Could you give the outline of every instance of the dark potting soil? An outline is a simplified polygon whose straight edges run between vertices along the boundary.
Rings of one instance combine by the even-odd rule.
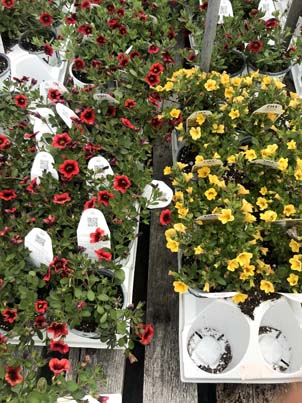
[[[2,74],[8,67],[8,63],[6,59],[5,58],[0,56],[0,74]]]
[[[2,315],[0,315],[0,329],[1,329],[6,332],[11,331],[14,325],[15,324],[10,324],[9,322],[5,322],[3,319]]]
[[[38,46],[32,43],[33,38],[36,37],[48,43],[55,39],[55,33],[49,30],[43,30],[41,31],[30,31],[25,33],[21,36],[19,44],[20,44],[21,48],[31,52],[40,52],[44,50],[44,46]]]
[[[93,81],[89,79],[88,78],[87,73],[81,70],[78,70],[72,69],[72,72],[75,77],[80,81],[83,83],[87,84],[91,84]]]
[[[180,150],[177,157],[177,161],[180,162],[181,162],[189,165],[182,170],[187,173],[191,172],[192,169],[195,164],[195,159],[198,154],[199,154],[198,151],[193,150],[192,147],[193,146],[188,146],[184,145]]]
[[[281,336],[283,336],[281,330],[275,328],[270,326],[260,326],[259,331],[259,336],[265,334],[276,333],[276,339],[277,339]],[[289,365],[290,364],[283,359],[281,359],[280,362],[280,364],[274,364],[273,368],[278,371],[280,372],[284,372],[288,369]]]
[[[248,297],[244,302],[240,303],[239,302],[239,307],[243,313],[250,317],[253,321],[254,319],[254,311],[256,307],[260,305],[260,303],[265,301],[268,300],[272,300],[277,299],[281,297],[279,294],[275,293],[269,293],[267,294],[263,291],[256,287],[255,287],[248,292]]]

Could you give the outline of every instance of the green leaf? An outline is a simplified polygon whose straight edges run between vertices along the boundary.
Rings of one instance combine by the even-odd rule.
[[[82,295],[82,290],[79,288],[75,288],[74,290],[74,294],[76,298],[80,298]]]
[[[97,296],[97,299],[101,301],[107,301],[109,300],[109,296],[105,294],[101,294]]]
[[[79,387],[77,383],[73,381],[71,381],[67,383],[67,387],[68,391],[72,392],[76,392],[74,391],[78,390]]]
[[[100,323],[102,323],[106,322],[108,314],[107,313],[106,311],[102,316],[100,320]]]
[[[88,300],[90,301],[94,301],[95,299],[95,294],[92,290],[88,290],[87,295]]]

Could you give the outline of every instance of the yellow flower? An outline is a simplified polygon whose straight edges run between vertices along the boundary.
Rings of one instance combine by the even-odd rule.
[[[290,140],[292,141],[287,142],[287,148],[290,150],[295,150],[296,148],[296,142],[294,140]]]
[[[290,205],[285,205],[283,210],[283,214],[284,214],[288,217],[295,213],[296,211],[295,206],[292,204],[288,204]]]
[[[242,199],[242,204],[241,211],[245,213],[252,213],[253,211],[253,205],[245,200],[246,199]]]
[[[210,291],[210,287],[208,282],[206,282],[203,288],[204,293],[205,292],[209,292]]]
[[[179,293],[182,294],[186,292],[187,292],[188,288],[188,286],[184,283],[181,281],[175,281],[173,282],[174,290],[174,291]]]
[[[227,162],[230,164],[234,164],[236,162],[236,158],[235,155],[231,155],[227,158]]]
[[[167,244],[166,245],[167,248],[172,252],[178,252],[179,248],[179,242],[178,242],[174,240],[168,240]]]
[[[256,221],[256,217],[253,215],[249,213],[245,213],[244,222],[251,223],[252,223]]]
[[[297,169],[294,173],[294,175],[297,181],[298,180],[302,180],[302,171],[301,169]]]
[[[180,170],[182,170],[189,165],[184,163],[178,162],[176,164]]]
[[[225,86],[229,84],[230,80],[230,79],[229,75],[224,72],[224,73],[221,74],[220,79],[221,84],[223,84]]]
[[[198,163],[203,161],[204,159],[205,158],[201,155],[197,155],[195,158],[195,164],[199,164]]]
[[[294,286],[297,285],[299,278],[298,276],[292,273],[291,273],[287,279],[287,280],[290,285],[290,286]]]
[[[239,184],[237,184],[238,189],[239,187],[238,194],[241,195],[245,195],[250,193],[248,189],[246,189],[243,185]]]
[[[176,235],[176,230],[172,228],[168,229],[165,232],[166,241],[168,241],[172,240],[172,237]]]
[[[226,87],[224,92],[225,98],[232,98],[232,97],[234,93],[234,89],[231,87]],[[227,106],[222,105],[221,107],[220,105],[220,110],[223,111],[225,110]],[[222,109],[223,108],[225,109]]]
[[[260,210],[265,210],[268,206],[267,200],[266,199],[262,197],[258,197],[257,200],[256,204],[259,206]]]
[[[176,130],[181,131],[185,130],[184,129],[183,122],[180,122],[176,127],[175,125]],[[179,139],[181,142],[180,138]]]
[[[213,155],[213,159],[219,159],[220,157],[220,156],[216,151]]]
[[[173,225],[173,227],[177,232],[186,233],[186,226],[184,224],[180,223],[177,223]]]
[[[266,85],[270,84],[271,80],[272,79],[268,76],[263,76],[262,80],[261,81],[262,83]]]
[[[220,111],[225,111],[227,109],[228,105],[226,104],[222,104],[224,105],[220,105],[219,108]]]
[[[261,153],[263,158],[274,155],[276,152],[278,148],[278,145],[274,144],[270,144],[272,145],[268,145],[265,149],[261,150]]]
[[[267,194],[268,193],[268,189],[264,186],[265,187],[261,187],[260,191],[259,191],[262,196],[263,194],[263,196]]]
[[[172,172],[172,170],[170,166],[167,166],[165,167],[163,173],[164,171],[164,175],[170,175]]]
[[[237,294],[230,299],[234,300],[232,301],[238,304],[243,302],[247,299],[248,295],[247,294],[239,293]]]
[[[205,87],[207,91],[213,91],[218,89],[219,88],[216,81],[211,79],[208,79],[204,86]]]
[[[248,252],[241,252],[236,258],[241,267],[250,265],[250,261],[253,256],[253,254]]]
[[[260,289],[266,293],[270,293],[274,292],[274,288],[273,284],[269,281],[265,280],[261,280],[260,285]]]
[[[193,140],[196,140],[200,138],[201,136],[201,131],[200,127],[192,127],[189,132]]]
[[[291,269],[297,271],[301,272],[302,270],[302,264],[300,258],[301,260],[302,255],[298,254],[300,255],[294,255],[293,258],[289,259],[289,261],[291,264]]]
[[[214,200],[216,198],[217,194],[216,190],[213,188],[208,189],[205,193],[204,191],[204,194],[208,200]]]
[[[243,78],[245,83],[249,86],[252,85],[253,80],[252,77],[248,76],[247,76]]]
[[[193,177],[193,173],[191,172],[189,173],[183,173],[183,176],[186,182],[189,182]]]
[[[204,249],[199,245],[200,246],[194,247],[194,254],[197,255],[202,254],[204,253]]]
[[[170,91],[172,90],[174,85],[173,82],[170,81],[166,83],[164,87],[164,88],[166,91]]]
[[[205,178],[209,175],[210,171],[210,168],[205,166],[200,168],[199,168],[197,172],[198,173],[198,177],[201,178]]]
[[[277,89],[281,89],[285,87],[285,84],[284,84],[278,79],[273,80],[275,81],[275,85]]]
[[[183,192],[181,191],[176,191],[173,197],[173,201],[176,202],[182,202],[184,197],[183,194]]]
[[[232,272],[234,272],[236,268],[237,269],[239,266],[239,264],[236,259],[231,259],[233,260],[228,260],[228,262],[227,269]]]
[[[242,81],[240,77],[235,77],[231,79],[231,84],[236,87],[239,87],[241,85],[241,81]]]
[[[170,111],[170,116],[177,119],[180,115],[181,114],[181,110],[177,109],[176,110],[175,108]]]
[[[219,125],[215,123],[212,126],[212,132],[215,133],[221,134],[224,133],[224,126],[223,124],[219,124]]]
[[[280,158],[278,162],[279,165],[278,166],[281,171],[285,171],[287,169],[288,165],[288,158]]]
[[[289,107],[294,108],[295,108],[299,105],[299,101],[297,99],[295,100],[290,100],[289,105]]]
[[[233,102],[240,103],[240,104],[244,101],[244,97],[240,95],[240,96],[235,97],[233,98]]]
[[[276,220],[277,219],[277,215],[276,212],[275,212],[271,210],[267,210],[266,212],[260,214],[260,219],[264,220],[266,222],[272,222]]]
[[[260,230],[257,230],[253,236],[255,240],[259,240],[263,241],[263,236],[262,238]]]
[[[190,195],[192,194],[193,190],[192,186],[190,186],[186,188],[186,192]]]
[[[267,112],[269,113],[266,114],[268,119],[273,122],[275,121],[278,116],[276,113]]]
[[[265,247],[260,247],[260,251],[262,255],[263,254],[265,256],[266,256],[269,249]]]
[[[189,211],[189,209],[187,208],[181,207],[183,208],[179,208],[178,211],[178,216],[181,218],[185,217],[188,213]]]
[[[289,244],[290,247],[292,252],[297,253],[299,252],[299,248],[301,247],[301,243],[296,242],[295,240],[291,239],[290,243]]]
[[[206,119],[203,113],[197,113],[196,120],[196,122],[200,125],[202,125],[205,121]]]
[[[302,169],[302,160],[298,157],[296,160],[297,165],[297,169]]]
[[[222,222],[222,224],[226,224],[227,222],[234,221],[234,216],[232,214],[232,210],[230,209],[223,209],[222,208],[221,213],[218,217],[218,220]]]
[[[233,120],[239,117],[240,115],[240,114],[239,110],[237,110],[231,109],[231,112],[228,114],[231,118]]]
[[[254,276],[255,266],[253,265],[248,265],[243,267],[243,272],[242,272],[244,276],[244,279],[247,279],[249,277]]]
[[[246,150],[244,153],[246,159],[250,161],[257,158],[257,154],[256,154],[255,150],[251,149],[250,150]]]

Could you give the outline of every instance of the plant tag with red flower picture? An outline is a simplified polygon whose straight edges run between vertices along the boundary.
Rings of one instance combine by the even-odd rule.
[[[64,122],[69,128],[73,128],[72,127],[74,120],[78,120],[79,118],[75,113],[75,112],[66,106],[60,103],[57,103],[56,106],[56,110],[58,114]]]
[[[99,209],[89,208],[84,211],[81,216],[79,224],[77,230],[77,236],[78,246],[85,249],[84,252],[89,256],[91,260],[98,260],[99,256],[96,252],[97,250],[110,249],[111,247],[110,235],[110,231],[105,218],[103,214]],[[107,259],[107,255],[109,252],[104,251],[104,258]]]
[[[219,11],[219,17],[218,24],[223,24],[224,20],[224,17],[229,16],[233,17],[234,16],[233,12],[233,8],[231,3],[230,0],[221,0]]]
[[[25,237],[24,241],[24,245],[28,248],[30,252],[29,259],[30,263],[37,267],[43,264],[48,266],[53,260],[53,254],[52,241],[50,237],[47,232],[39,228],[33,228]]]
[[[257,114],[275,114],[276,116],[276,118],[283,114],[284,111],[282,105],[278,104],[268,104],[264,105],[253,112],[252,115]]]
[[[148,202],[147,207],[148,209],[165,208],[171,203],[173,195],[173,190],[167,185],[162,181],[156,180],[152,180],[151,184],[146,185],[142,194],[142,197],[146,198]]]
[[[101,156],[97,156],[90,159],[88,165],[88,169],[92,171],[93,171],[93,179],[96,180],[100,180],[102,183],[102,185],[107,186],[109,183],[108,179],[105,178],[109,175],[114,177],[114,173],[108,161],[108,160]],[[90,183],[92,182],[87,181],[87,185],[90,186],[94,186],[98,191],[98,185],[95,187],[95,183]]]
[[[204,167],[222,166],[223,162],[221,160],[217,159],[206,159],[197,163],[192,167],[192,171],[193,173],[199,171],[197,170],[203,167]]]
[[[273,13],[276,11],[275,6],[273,0],[260,0],[258,7],[258,9],[264,12],[265,14],[262,18],[263,20],[267,20],[274,17]]]
[[[254,164],[263,166],[268,167],[274,169],[279,169],[279,163],[274,161],[262,159],[256,159],[249,162],[252,164]]]
[[[58,174],[56,170],[53,166],[55,162],[51,154],[47,152],[42,151],[42,152],[37,153],[32,166],[31,173],[31,180],[37,178],[37,184],[41,183],[40,182],[40,179],[43,175],[44,174],[49,172],[52,176],[53,178],[57,180],[59,179]]]
[[[188,128],[191,127],[199,126],[201,124],[197,121],[199,120],[199,116],[203,116],[203,118],[207,118],[208,116],[212,115],[212,112],[208,110],[203,110],[201,111],[196,111],[194,112],[187,118],[186,123],[186,131],[188,131]]]

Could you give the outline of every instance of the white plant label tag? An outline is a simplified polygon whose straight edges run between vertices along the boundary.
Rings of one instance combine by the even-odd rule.
[[[273,13],[276,11],[275,8],[275,6],[273,0],[260,0],[258,7],[258,9],[262,10],[265,14],[262,18],[262,19],[267,20],[274,17]]]
[[[98,209],[90,208],[92,209],[87,209],[82,213],[79,224],[77,230],[77,236],[78,246],[85,248],[84,252],[89,256],[91,260],[98,260],[98,258],[95,251],[99,249],[108,248],[110,249],[111,245],[110,238],[110,231],[105,218],[102,212]],[[90,234],[95,233],[97,228],[99,228],[104,232],[100,240],[92,243]]]
[[[51,109],[47,108],[37,108],[33,113],[30,118],[30,120],[33,125],[33,132],[37,134],[36,135],[35,138],[38,143],[41,142],[43,134],[55,134],[56,130],[56,128],[52,126],[49,122],[49,118],[51,117],[55,117],[54,113]],[[36,116],[33,115],[36,114]],[[42,145],[44,144],[43,142]]]
[[[233,12],[233,8],[231,3],[230,0],[221,0],[219,11],[219,17],[218,24],[222,24],[224,22],[224,18],[225,16],[229,16],[233,17],[234,16]]]
[[[302,294],[300,293],[295,294],[293,293],[277,293],[293,301],[300,303],[302,303]]]
[[[218,298],[218,299],[225,298],[230,298],[238,294],[237,292],[211,292],[207,293],[205,292],[203,296],[207,298],[211,298],[215,299]]]
[[[96,93],[93,95],[93,99],[99,102],[104,101],[108,101],[106,102],[118,104],[119,103],[115,98],[110,95],[106,93]]]
[[[278,116],[280,116],[284,111],[282,105],[278,104],[266,104],[253,112],[252,115],[255,114],[263,113],[264,114],[270,113],[275,114]]]
[[[51,154],[47,152],[43,151],[42,151],[38,153],[37,153],[32,166],[31,173],[31,181],[35,178],[39,178],[43,176],[43,172],[44,173],[50,172],[53,177],[54,178],[58,180],[59,179],[57,171],[53,168],[54,160]],[[41,181],[37,181],[38,183]]]
[[[104,403],[122,403],[122,395],[120,394],[102,394],[99,396],[99,400],[97,400],[89,395],[84,396],[82,400],[83,400],[83,403],[85,402],[90,403],[97,403],[102,402],[101,398],[104,398]],[[75,403],[77,402],[71,398],[73,397],[69,396],[65,396],[67,397],[59,398],[57,399],[57,403]]]
[[[3,43],[1,33],[0,35],[0,53],[5,53],[5,51]]]
[[[146,198],[148,201],[147,207],[150,209],[163,208],[167,207],[171,202],[173,197],[173,190],[167,185],[162,181],[156,180],[152,180],[151,184],[146,185],[142,194],[142,197]],[[159,197],[156,198],[154,195],[155,190],[159,191],[160,193]]]
[[[213,114],[211,113],[213,112],[206,110],[201,110],[203,111],[198,111],[194,112],[187,118],[186,123],[186,132],[190,126],[191,127],[198,125],[197,120],[198,115],[200,114],[204,116],[205,118]]]
[[[93,171],[93,178],[96,179],[103,179],[103,183],[104,185],[108,185],[109,181],[104,179],[109,175],[114,175],[114,173],[108,161],[108,160],[101,156],[97,156],[90,159],[88,165],[88,169]],[[88,186],[93,185],[89,183],[91,182],[86,182]]]
[[[252,164],[260,165],[265,166],[274,169],[279,169],[279,163],[274,161],[262,159],[256,159],[249,162]]]
[[[196,172],[199,169],[203,167],[209,167],[218,166],[222,166],[223,164],[223,162],[221,160],[217,159],[206,159],[204,160],[199,162],[194,165],[192,169],[192,172]]]
[[[57,103],[56,106],[56,110],[58,114],[64,122],[69,128],[72,128],[73,122],[74,120],[72,119],[79,119],[75,112],[66,106],[60,103]]]
[[[47,232],[39,228],[34,228],[25,236],[24,245],[30,250],[29,262],[38,268],[41,264],[49,265],[53,259],[53,253],[52,242],[50,237]]]
[[[205,223],[205,224],[207,223],[218,222],[219,220],[218,221],[219,214],[205,214],[207,215],[202,215],[195,219],[195,221],[196,223],[201,225]]]

